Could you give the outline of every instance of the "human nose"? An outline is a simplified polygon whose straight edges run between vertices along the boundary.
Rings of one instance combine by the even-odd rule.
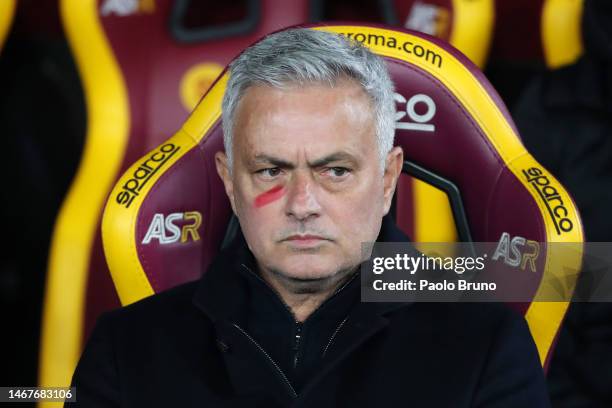
[[[317,198],[316,187],[311,175],[296,172],[290,181],[290,185],[288,190],[287,205],[286,212],[288,216],[301,221],[320,215],[321,207]]]

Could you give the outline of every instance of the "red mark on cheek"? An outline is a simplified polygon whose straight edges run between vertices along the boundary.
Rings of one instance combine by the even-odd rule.
[[[257,208],[264,206],[277,200],[283,196],[285,192],[283,186],[276,186],[265,192],[257,196],[254,201],[254,206]]]

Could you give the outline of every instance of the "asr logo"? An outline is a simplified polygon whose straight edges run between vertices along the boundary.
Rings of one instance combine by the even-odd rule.
[[[435,132],[435,125],[429,122],[432,120],[436,113],[436,105],[432,98],[424,94],[416,94],[407,100],[404,96],[395,92],[394,97],[395,102],[399,104],[405,104],[405,108],[396,112],[395,119],[396,120],[395,127],[397,129],[430,132]],[[425,108],[423,109],[419,109],[421,113],[417,112],[416,107],[418,103]],[[405,117],[408,121],[404,120]]]
[[[503,232],[491,260],[497,261],[501,258],[506,265],[514,267],[519,267],[523,270],[525,270],[528,264],[531,271],[535,273],[536,271],[536,262],[539,256],[540,250],[540,246],[537,241],[529,240],[519,236],[511,237],[509,233]]]
[[[100,12],[102,16],[108,16],[112,14],[119,16],[127,16],[135,14],[152,14],[155,10],[155,0],[105,0],[101,7]]]
[[[183,212],[172,213],[166,216],[160,213],[155,214],[150,224],[147,232],[141,244],[148,245],[151,241],[156,240],[162,245],[174,243],[178,242],[183,243],[189,241],[190,237],[193,242],[199,241],[200,237],[198,230],[201,224],[202,216],[200,212],[197,211]]]

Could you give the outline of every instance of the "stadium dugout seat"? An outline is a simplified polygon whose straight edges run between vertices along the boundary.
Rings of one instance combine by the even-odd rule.
[[[289,8],[284,0],[240,0],[229,2],[209,0],[60,0],[63,24],[81,74],[87,107],[87,127],[84,150],[79,168],[57,218],[51,243],[44,302],[39,371],[40,385],[67,385],[83,346],[100,312],[120,306],[103,253],[100,232],[100,222],[103,204],[118,176],[136,159],[174,133],[222,69],[235,54],[264,34],[285,26],[311,21],[332,20],[354,20],[393,24],[404,22],[419,1],[411,0],[388,1],[302,0],[292,2]],[[414,211],[402,213],[399,225],[418,240],[441,240],[456,239],[450,206],[445,195],[426,184],[416,182],[405,176],[399,188],[404,200],[415,200]],[[475,12],[473,7],[454,5],[461,3],[489,4],[486,0],[454,2],[446,32],[451,40],[465,38],[465,34],[452,36],[453,31],[463,32],[471,26],[470,18]],[[438,227],[429,229],[421,227],[433,223]],[[455,10],[472,10],[458,13],[455,19]]]
[[[16,0],[5,0],[0,3],[0,52],[2,51],[2,47],[7,36],[13,19],[16,7]]]
[[[460,239],[464,241],[496,242],[506,234],[543,243],[536,273],[548,277],[566,273],[561,264],[579,270],[581,255],[562,260],[552,255],[551,242],[581,243],[583,239],[580,218],[571,198],[550,173],[536,162],[523,146],[509,114],[499,97],[475,65],[450,46],[429,36],[406,30],[364,25],[338,25],[328,24],[310,27],[344,34],[367,45],[386,60],[397,89],[397,106],[396,143],[405,151],[404,171],[445,191],[450,199]],[[221,102],[227,77],[223,72],[177,133],[137,160],[121,177],[110,194],[104,213],[102,230],[105,253],[122,305],[128,304],[188,281],[198,279],[219,250],[232,227],[230,206],[214,165],[214,154],[222,149]],[[536,343],[542,363],[546,365],[556,335],[568,306],[568,302],[530,302],[509,304],[524,314]],[[528,171],[546,178],[546,184],[554,188],[563,207],[558,218],[528,176]],[[398,195],[395,204],[395,212],[409,211],[412,203]],[[576,276],[560,276],[571,294]],[[539,289],[533,286],[530,290],[536,300]]]

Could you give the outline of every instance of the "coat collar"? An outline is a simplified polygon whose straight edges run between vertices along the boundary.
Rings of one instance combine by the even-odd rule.
[[[230,246],[219,253],[215,258],[207,271],[200,280],[193,299],[194,304],[208,316],[213,323],[219,320],[236,321],[243,320],[247,311],[245,305],[245,296],[248,292],[248,283],[245,275],[256,269],[256,262],[249,248],[243,235],[240,231]],[[383,219],[377,242],[410,242],[409,238],[396,226],[392,218],[387,215]],[[406,305],[406,303],[360,303],[357,307],[359,314],[366,318],[379,316],[393,310]]]

